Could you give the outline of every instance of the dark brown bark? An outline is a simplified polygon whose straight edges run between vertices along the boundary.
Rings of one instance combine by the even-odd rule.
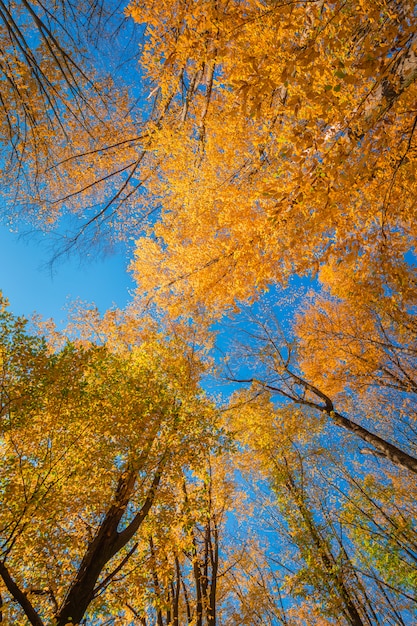
[[[157,571],[154,544],[152,536],[150,536],[149,541],[151,557],[152,565],[152,576],[154,589],[158,602],[156,609],[157,621],[157,626],[163,626],[163,619],[162,612],[160,608],[161,596],[161,590]]]
[[[210,558],[209,560],[210,553],[209,549],[210,539],[210,518],[206,524],[204,535],[204,543],[203,545],[204,549],[202,567],[200,568],[201,576],[201,584],[202,596],[204,600],[204,605],[207,615],[208,609],[208,600],[209,578],[209,566]]]
[[[196,549],[193,558],[193,570],[195,586],[196,596],[196,626],[203,626],[203,596],[201,584],[202,577],[200,565],[198,559],[197,552]]]
[[[187,588],[184,580],[182,578],[182,586],[184,598],[185,605],[186,607],[187,618],[187,622],[189,625],[192,621],[192,617],[191,608],[188,596]]]
[[[166,624],[169,625],[171,625],[171,609],[170,605],[171,601],[171,594],[169,589],[168,588],[167,599],[166,619]]]
[[[200,563],[198,555],[197,541],[193,529],[191,529],[192,545],[192,550],[191,559],[192,563],[194,580],[196,601],[195,600],[196,626],[203,626],[203,600],[202,579],[202,575]],[[186,505],[188,506],[188,496],[186,482],[184,477],[182,486]],[[187,604],[187,614],[191,616],[191,612],[189,608],[188,598],[186,598]],[[184,594],[186,594],[186,588],[184,583]]]
[[[117,566],[94,590],[94,598],[99,591],[107,587],[117,574],[124,566],[135,552],[139,544],[135,543],[133,546],[122,560]]]
[[[29,621],[32,626],[44,626],[44,624],[40,617],[32,605],[27,596],[19,587],[13,579],[4,563],[0,561],[0,574],[7,589],[16,602],[20,605]]]
[[[94,596],[94,590],[99,576],[108,561],[116,555],[130,540],[134,536],[151,509],[162,474],[166,459],[162,459],[156,472],[143,505],[131,522],[123,531],[118,532],[117,528],[133,495],[137,477],[137,469],[129,469],[120,477],[113,502],[108,511],[94,538],[90,543],[80,565],[74,580],[60,608],[55,617],[56,626],[64,626],[70,621],[74,624],[79,624]]]
[[[219,559],[218,532],[217,526],[215,520],[213,520],[213,525],[214,527],[210,539],[211,572],[211,576],[210,589],[208,598],[207,619],[207,626],[216,626],[216,602],[217,582]],[[213,539],[214,541],[214,548],[213,545]]]

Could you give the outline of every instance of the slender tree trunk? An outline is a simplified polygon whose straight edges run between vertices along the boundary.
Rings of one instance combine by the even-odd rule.
[[[172,591],[173,597],[173,620],[172,622],[173,626],[179,626],[179,602],[181,586],[181,572],[180,567],[179,560],[177,556],[175,556],[176,579],[176,583],[173,587]]]
[[[169,589],[168,588],[167,598],[167,602],[166,619],[166,623],[167,625],[171,625],[171,614],[172,616],[171,609],[171,605],[170,607],[171,601],[171,594]]]
[[[0,562],[0,575],[2,578],[6,587],[13,598],[20,605],[29,621],[32,626],[44,626],[44,624],[40,617],[32,605],[27,596],[19,587],[12,577],[4,562]]]
[[[198,560],[198,556],[195,550],[193,565],[193,571],[195,583],[196,595],[196,626],[203,626],[203,598],[201,584],[201,576],[202,578],[201,569]]]
[[[188,594],[185,582],[186,581],[182,580],[182,586],[187,617],[187,622],[189,625],[192,621],[192,615],[189,598],[188,599]]]
[[[274,385],[267,384],[253,378],[247,379],[231,379],[235,382],[240,383],[257,383],[267,390],[275,393],[289,399],[296,404],[308,406],[321,412],[327,415],[333,423],[353,433],[367,443],[371,445],[383,456],[399,467],[406,469],[417,474],[417,458],[411,455],[348,418],[335,411],[333,403],[329,397],[312,384],[306,381],[294,373],[287,367],[286,372],[292,380],[294,387],[288,386],[287,380],[287,389],[283,389]],[[323,404],[320,401],[308,400],[301,394],[296,391],[296,386],[299,386],[317,397]]]
[[[349,419],[333,410],[329,411],[325,410],[324,412],[329,415],[330,419],[336,424],[360,437],[363,440],[370,444],[379,452],[390,461],[398,466],[411,471],[417,474],[417,459],[389,442]]]
[[[336,573],[334,569],[336,563],[333,555],[326,544],[317,528],[312,515],[310,511],[307,507],[302,493],[295,483],[289,471],[286,486],[293,497],[310,536],[325,569],[327,575],[333,587],[337,592],[344,606],[344,612],[348,621],[351,626],[366,626],[361,618],[341,575]]]
[[[216,626],[216,602],[217,582],[219,558],[218,531],[216,523],[214,519],[214,529],[211,536],[214,540],[214,549],[211,545],[211,581],[208,601],[207,618],[207,626]]]
[[[156,610],[157,620],[157,626],[163,626],[163,621],[162,612],[160,607],[161,603],[161,591],[157,572],[154,545],[152,536],[150,536],[149,541],[152,563],[152,576],[155,594],[156,594],[158,602]]]

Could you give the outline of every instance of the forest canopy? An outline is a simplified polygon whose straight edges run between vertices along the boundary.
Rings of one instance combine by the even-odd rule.
[[[62,218],[75,220],[59,254],[104,246],[111,238],[135,241],[130,267],[138,288],[126,310],[99,311],[78,305],[67,329],[14,316],[3,297],[0,320],[1,409],[0,622],[7,624],[139,624],[143,626],[297,625],[405,626],[416,621],[417,557],[416,495],[417,451],[417,342],[416,307],[417,17],[414,3],[392,0],[294,1],[250,0],[134,0],[125,4],[82,0],[0,3],[0,125],[6,221],[27,221],[54,233]]]

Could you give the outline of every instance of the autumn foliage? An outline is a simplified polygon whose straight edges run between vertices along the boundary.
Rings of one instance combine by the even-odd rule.
[[[414,2],[390,0],[279,2],[271,0],[134,0],[115,11],[105,2],[19,2],[11,7],[0,1],[2,160],[9,201],[23,216],[51,230],[62,215],[80,218],[63,251],[116,236],[136,240],[131,270],[138,284],[134,299],[127,311],[108,311],[101,318],[93,308],[76,307],[72,324],[64,332],[13,316],[3,299],[0,320],[1,403],[0,622],[7,624],[140,624],[144,626],[287,625],[407,626],[416,620],[417,546],[415,475],[417,471],[416,412],[417,368],[416,291],[417,22]],[[129,87],[133,69],[117,81],[92,44],[91,33],[116,40],[124,18],[137,35],[139,105]]]

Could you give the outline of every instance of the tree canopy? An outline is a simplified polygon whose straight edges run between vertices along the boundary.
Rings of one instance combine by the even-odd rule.
[[[16,213],[50,231],[62,216],[77,215],[78,227],[64,243],[64,253],[77,244],[98,245],[111,235],[135,241],[131,270],[138,285],[130,308],[99,313],[78,306],[72,326],[62,331],[14,316],[2,298],[0,316],[0,446],[2,450],[0,528],[0,622],[7,624],[139,624],[143,626],[294,625],[405,626],[416,620],[417,546],[415,475],[417,471],[416,408],[416,293],[417,19],[414,2],[390,0],[291,1],[260,0],[133,0],[125,5],[85,0],[0,3],[0,123],[7,220]],[[115,69],[128,25],[133,38],[120,55],[121,71]],[[132,45],[139,70],[131,68]],[[114,59],[101,53],[113,45]]]
[[[167,295],[183,295],[221,308],[251,297],[270,284],[283,283],[294,273],[317,276],[336,298],[374,298],[408,308],[415,279],[413,265],[406,256],[415,246],[415,109],[417,68],[414,7],[412,3],[371,2],[303,3],[215,2],[179,3],[173,11],[170,3],[131,3],[134,20],[147,23],[150,32],[143,51],[143,63],[159,96],[160,106],[169,108],[170,115],[158,134],[157,177],[151,192],[162,205],[162,216],[152,231],[157,236],[141,239],[134,267],[141,289]]]

